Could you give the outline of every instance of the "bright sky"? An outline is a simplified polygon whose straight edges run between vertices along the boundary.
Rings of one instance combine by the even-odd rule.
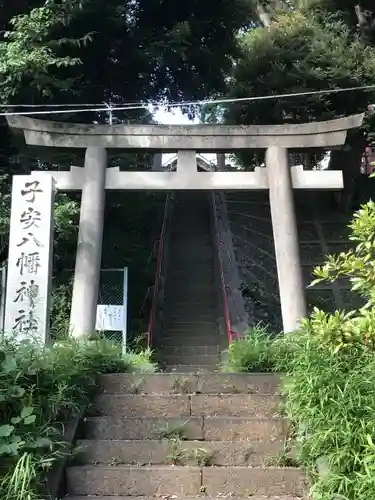
[[[161,108],[153,114],[154,118],[158,123],[168,125],[185,125],[198,124],[200,120],[196,119],[194,121],[190,121],[187,116],[182,113],[179,108],[177,108],[170,112],[165,109]],[[203,156],[210,161],[216,161],[216,154],[204,154]],[[175,155],[172,154],[163,154],[163,163],[167,162],[171,158]]]

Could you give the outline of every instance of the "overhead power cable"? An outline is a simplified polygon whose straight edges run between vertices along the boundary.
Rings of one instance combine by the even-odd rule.
[[[89,112],[100,112],[121,111],[145,109],[149,110],[153,107],[173,108],[177,108],[197,106],[242,103],[257,101],[297,97],[340,93],[345,92],[371,90],[375,90],[375,85],[368,85],[364,86],[330,89],[279,94],[272,94],[260,96],[254,96],[238,98],[211,99],[196,101],[171,102],[159,101],[152,101],[145,103],[137,103],[107,104],[103,108],[103,103],[97,104],[62,104],[28,105],[24,104],[20,105],[0,105],[0,107],[7,108],[23,107],[42,108],[47,108],[49,109],[30,111],[21,111],[1,112],[0,116],[15,116],[38,115],[44,115],[63,114]],[[54,110],[53,107],[60,108]],[[61,108],[69,108],[67,109],[59,109]]]

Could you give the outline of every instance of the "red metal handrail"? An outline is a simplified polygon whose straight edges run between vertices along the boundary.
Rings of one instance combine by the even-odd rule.
[[[151,308],[148,327],[147,333],[147,337],[148,347],[151,347],[152,343],[152,339],[155,321],[157,303],[157,299],[159,290],[163,260],[164,246],[169,204],[169,196],[167,194],[165,204],[163,218],[160,235],[158,242],[158,248],[156,268],[155,280],[153,288],[153,295]]]
[[[219,236],[219,232],[217,220],[217,209],[215,197],[215,193],[212,193],[212,203],[214,215],[214,219],[215,231],[217,246],[219,266],[220,277],[222,293],[223,297],[224,317],[228,340],[228,342],[230,345],[237,336],[235,332],[232,329],[229,310],[228,299],[226,291],[228,287],[225,282],[224,271],[223,263],[220,250],[220,245],[221,241]]]

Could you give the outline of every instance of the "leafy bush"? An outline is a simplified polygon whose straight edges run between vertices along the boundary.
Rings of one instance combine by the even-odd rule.
[[[336,339],[338,315],[335,322],[331,322],[332,346],[325,342],[321,342],[321,332],[329,323],[329,319],[319,311],[315,311],[310,319],[305,321],[300,332],[285,336],[284,342],[292,340],[294,344],[294,356],[285,361],[281,359],[278,368],[286,371],[284,386],[285,399],[284,408],[289,418],[294,424],[300,462],[310,475],[312,482],[312,498],[318,500],[344,499],[353,500],[369,500],[375,496],[375,448],[372,444],[375,428],[375,359],[373,349],[360,342],[348,344],[347,348],[336,350],[341,341]]]
[[[150,352],[122,355],[120,347],[104,339],[96,341],[78,342],[73,340],[57,343],[53,346],[41,349],[31,344],[20,344],[7,340],[0,341],[0,498],[7,500],[39,500],[38,492],[45,473],[57,458],[66,452],[61,439],[64,423],[70,415],[76,414],[85,407],[96,388],[97,374],[137,371],[154,371],[154,366],[150,361]]]
[[[375,203],[370,201],[355,214],[350,225],[353,249],[335,256],[329,256],[324,265],[315,269],[314,273],[317,281],[349,278],[353,294],[359,293],[364,300],[365,306],[359,310],[340,311],[330,314],[316,308],[308,318],[302,321],[300,331],[282,335],[272,340],[264,329],[255,329],[249,332],[246,338],[234,343],[229,350],[229,367],[238,371],[248,371],[273,369],[285,373],[284,384],[284,411],[293,424],[298,453],[297,459],[310,476],[312,486],[311,493],[313,500],[373,500],[375,496],[375,239]]]
[[[249,329],[244,337],[235,341],[229,346],[228,353],[228,358],[224,362],[222,366],[222,371],[235,372],[268,372],[273,371],[275,365],[273,341],[266,327],[259,325]]]
[[[369,500],[375,498],[375,305],[375,268],[374,264],[375,242],[375,203],[369,202],[356,213],[350,226],[352,240],[356,245],[353,249],[335,256],[329,256],[324,266],[317,268],[314,273],[318,281],[325,280],[332,281],[340,277],[349,278],[353,293],[359,293],[367,303],[363,308],[349,312],[341,311],[329,314],[317,309],[301,324],[301,331],[287,335],[275,342],[280,346],[287,344],[292,355],[286,358],[278,357],[278,369],[285,371],[287,375],[284,388],[286,397],[285,406],[286,413],[295,424],[295,436],[299,446],[300,460],[312,479],[312,498],[318,500],[344,499],[349,500]]]
[[[51,327],[51,338],[55,340],[62,339],[66,340],[69,336],[70,326],[70,313],[72,296],[73,280],[71,280],[66,284],[60,284],[54,291],[52,295]]]

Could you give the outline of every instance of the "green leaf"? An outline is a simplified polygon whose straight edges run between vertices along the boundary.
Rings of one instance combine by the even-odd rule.
[[[39,438],[38,438],[32,443],[31,447],[34,448],[45,448],[47,447],[52,448],[53,446],[53,442],[51,439],[43,437]]]
[[[0,445],[0,456],[5,455],[17,455],[20,447],[20,443],[18,443],[14,442],[14,443]]]
[[[33,413],[34,409],[33,407],[24,407],[21,413],[21,417],[22,419],[26,419],[28,417]]]
[[[9,425],[5,424],[5,425],[0,426],[0,437],[8,437],[11,435],[15,428],[13,425]]]
[[[11,417],[11,422],[12,424],[16,424],[20,423],[22,419],[20,418],[22,417],[13,417],[12,419]]]
[[[36,415],[31,415],[29,416],[24,419],[24,423],[25,425],[29,425],[35,422],[36,418]]]
[[[25,393],[25,389],[20,386],[15,385],[17,386],[12,387],[12,397],[19,398],[23,397]]]
[[[15,357],[12,355],[7,354],[3,362],[2,363],[2,370],[4,374],[8,374],[16,370],[17,368],[17,363]]]

